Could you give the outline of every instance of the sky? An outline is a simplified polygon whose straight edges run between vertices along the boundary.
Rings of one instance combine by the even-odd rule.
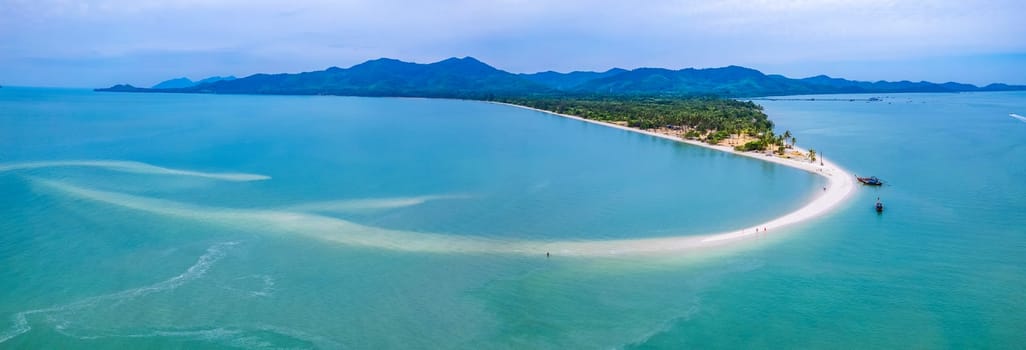
[[[932,1],[860,0],[591,1],[459,0],[412,1],[382,0],[355,1],[187,0],[0,0],[0,85],[79,87],[103,87],[118,83],[149,86],[166,79],[185,76],[195,80],[210,76],[321,70],[333,66],[346,67],[383,56],[425,64],[450,57],[472,56],[503,70],[520,73],[650,67],[677,69],[739,65],[796,78],[822,74],[858,80],[956,81],[977,84],[1000,82],[1026,85],[1026,0]]]

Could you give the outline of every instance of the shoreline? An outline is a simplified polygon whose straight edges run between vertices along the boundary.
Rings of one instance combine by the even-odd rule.
[[[812,162],[781,158],[752,152],[739,152],[728,146],[712,145],[699,141],[680,138],[656,132],[539,109],[531,107],[501,102],[487,101],[490,103],[525,109],[556,116],[642,134],[778,164],[809,172],[826,178],[828,182],[825,190],[803,206],[796,210],[766,222],[752,225],[736,231],[684,236],[580,242],[551,242],[543,245],[552,251],[572,255],[590,255],[604,251],[610,254],[663,252],[684,250],[724,244],[758,235],[767,235],[779,228],[809,220],[827,213],[849,197],[855,189],[855,181],[853,175],[831,161],[823,160],[822,165]],[[756,228],[769,230],[756,232]],[[806,150],[796,147],[801,152]]]
[[[728,146],[711,145],[692,140],[684,140],[674,136],[511,104],[490,102],[540,112],[553,116],[577,120],[757,159],[795,168],[825,177],[828,181],[826,191],[816,191],[814,198],[798,209],[768,221],[728,231],[684,236],[586,240],[505,239],[395,230],[369,226],[315,213],[292,210],[226,208],[203,206],[160,199],[79,187],[57,181],[32,179],[35,184],[82,198],[152,213],[238,227],[245,226],[261,232],[298,235],[346,245],[400,251],[447,254],[500,254],[535,256],[551,253],[556,256],[579,257],[598,257],[670,254],[721,246],[778,233],[777,229],[816,218],[835,208],[854,192],[855,181],[851,174],[828,160],[823,165],[799,160],[768,157],[761,153],[739,152]],[[115,171],[174,176],[198,176],[220,180],[239,181],[267,180],[268,176],[240,173],[206,173],[198,171],[166,168],[144,163],[125,161],[84,161],[78,160],[0,164],[0,172],[52,166],[99,166]],[[755,227],[769,229],[755,233]]]
[[[774,229],[808,220],[825,213],[849,196],[854,186],[854,180],[838,168],[830,168],[834,171],[821,172],[818,165],[790,160],[778,159],[781,164],[798,167],[825,177],[829,180],[828,189],[801,208],[769,221],[738,230],[709,234],[664,237],[594,240],[575,240],[503,239],[396,230],[368,226],[334,217],[293,209],[246,209],[203,206],[156,198],[84,188],[54,180],[30,179],[35,184],[81,198],[146,212],[234,227],[250,227],[259,232],[294,234],[346,245],[400,251],[449,254],[503,254],[533,256],[551,253],[557,256],[580,257],[598,257],[678,253],[698,249],[724,245],[760,236],[767,236],[769,232],[756,233],[754,227]],[[95,161],[28,163],[32,165],[71,166],[94,165]],[[149,174],[186,176],[195,176],[196,171],[182,170],[159,173],[145,172]],[[31,168],[20,164],[0,165],[0,172]],[[118,162],[114,164],[138,164],[148,169],[160,167],[143,163]],[[123,166],[109,168],[114,171],[139,172]]]

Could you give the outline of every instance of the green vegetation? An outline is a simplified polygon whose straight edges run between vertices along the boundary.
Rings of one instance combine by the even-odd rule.
[[[713,144],[729,139],[736,149],[747,151],[774,149],[781,154],[796,143],[796,139],[789,131],[777,137],[772,131],[773,124],[758,104],[725,97],[793,93],[825,92],[805,85],[799,80],[763,74],[755,70],[734,66],[721,68],[672,70],[645,68],[632,70],[614,69],[604,72],[513,74],[493,67],[471,57],[453,58],[429,64],[420,64],[388,59],[371,60],[348,68],[331,67],[325,70],[293,74],[257,74],[239,79],[212,79],[196,82],[185,79],[172,80],[153,89],[137,88],[130,85],[118,85],[97,91],[241,94],[328,95],[451,98],[498,101],[643,129],[656,129],[660,132]],[[816,78],[818,82],[844,85],[844,80]],[[179,88],[167,87],[173,84],[194,84]]]
[[[757,151],[764,150],[768,145],[762,140],[757,141],[752,141],[745,144],[741,146],[736,146],[734,150],[747,152],[748,151]]]
[[[760,106],[752,102],[713,97],[648,98],[636,97],[565,97],[523,97],[495,98],[496,101],[526,106],[558,113],[568,114],[599,121],[625,123],[629,126],[644,129],[667,128],[680,131],[686,138],[699,139],[714,144],[735,134],[745,134],[754,137],[758,135],[772,135],[773,124],[768,118]]]
[[[492,98],[493,101],[515,104],[563,114],[575,115],[586,119],[623,124],[642,129],[668,129],[687,139],[698,140],[711,144],[717,144],[733,135],[744,136],[750,141],[734,148],[739,151],[750,151],[775,150],[779,154],[784,154],[789,142],[793,145],[795,139],[789,130],[780,135],[775,135],[772,130],[773,124],[760,106],[752,102],[715,97],[611,97],[533,96],[524,97]]]
[[[712,95],[724,97],[767,96],[837,93],[863,93],[989,91],[1026,90],[1026,86],[994,84],[983,87],[954,83],[936,84],[925,82],[861,82],[823,76],[801,79],[793,79],[778,75],[768,75],[753,69],[735,66],[717,68],[672,70],[659,68],[613,69],[603,72],[590,72],[515,74],[493,67],[472,57],[448,59],[428,64],[420,64],[384,58],[369,61],[347,68],[332,67],[324,70],[290,74],[256,74],[238,79],[215,78],[196,82],[178,79],[163,83],[150,89],[119,85],[96,91],[304,95],[326,95],[487,99],[493,96],[600,96],[616,98],[663,97],[667,98]]]

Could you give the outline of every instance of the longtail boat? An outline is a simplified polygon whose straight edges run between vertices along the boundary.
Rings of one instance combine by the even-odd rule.
[[[863,184],[873,186],[880,186],[884,184],[881,180],[874,176],[868,177],[857,177],[856,175],[856,179]]]

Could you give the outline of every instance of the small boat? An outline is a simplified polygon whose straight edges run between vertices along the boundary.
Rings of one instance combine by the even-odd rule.
[[[879,213],[881,213],[883,210],[883,205],[881,201],[880,203],[879,197],[875,205],[875,210]]]
[[[856,175],[857,180],[862,183],[866,185],[875,186],[880,186],[884,184],[881,180],[874,176],[868,177],[857,177]]]

